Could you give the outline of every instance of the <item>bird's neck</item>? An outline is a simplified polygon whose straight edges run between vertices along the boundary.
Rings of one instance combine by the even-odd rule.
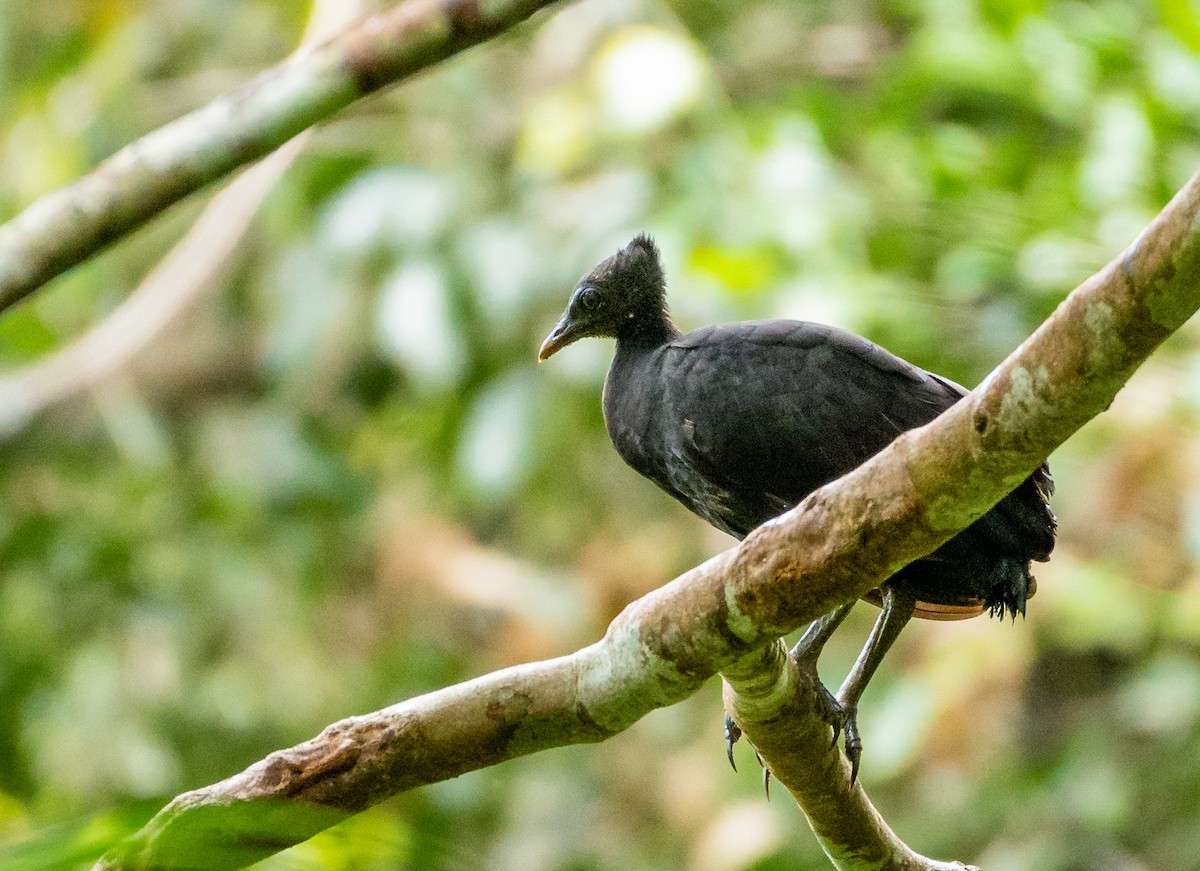
[[[617,334],[617,355],[645,353],[660,347],[679,337],[681,333],[675,327],[665,311],[630,319],[627,323]]]

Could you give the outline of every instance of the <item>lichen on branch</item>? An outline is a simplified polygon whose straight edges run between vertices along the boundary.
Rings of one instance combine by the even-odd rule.
[[[1106,407],[1140,363],[1200,306],[1200,176],[1193,178],[1128,250],[1073,292],[1044,324],[970,394],[928,426],[906,433],[866,464],[816,492],[730,549],[629,605],[611,625],[604,639],[567,657],[511,668],[335,724],[311,741],[273,755],[225,781],[178,797],[137,833],[100,860],[99,869],[178,868],[202,846],[213,868],[238,867],[294,844],[338,819],[407,789],[564,744],[602,741],[654,709],[681,701],[722,669],[731,678],[726,702],[769,766],[793,792],[837,867],[941,870],[966,866],[925,859],[900,843],[856,786],[850,789],[840,757],[829,748],[829,731],[778,647],[778,638],[839,604],[859,598],[904,564],[933,550],[991,507],[1063,441]]]

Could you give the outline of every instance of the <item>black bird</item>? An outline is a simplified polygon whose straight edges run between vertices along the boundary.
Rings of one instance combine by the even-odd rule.
[[[616,349],[602,397],[608,433],[622,459],[712,525],[740,539],[762,523],[793,507],[812,491],[852,470],[888,445],[899,433],[928,423],[968,392],[955,382],[912,365],[867,340],[837,328],[799,321],[777,320],[716,325],[681,335],[669,317],[658,249],[650,237],[641,234],[579,281],[563,316],[538,351],[541,361],[584,336],[616,338]],[[1056,521],[1048,503],[1054,485],[1045,463],[990,511],[936,551],[900,570],[867,599],[883,607],[863,650],[835,698],[825,691],[835,740],[843,728],[854,778],[862,750],[855,717],[860,695],[897,635],[912,616],[941,620],[964,619],[988,611],[997,616],[1023,614],[1035,587],[1029,561],[1047,561],[1055,542]],[[820,649],[854,603],[843,605],[811,624],[792,653],[814,675]],[[727,718],[728,753],[740,732]]]

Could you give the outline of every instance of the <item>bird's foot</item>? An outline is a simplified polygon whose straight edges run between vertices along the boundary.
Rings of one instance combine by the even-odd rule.
[[[847,699],[840,699],[828,690],[820,680],[816,672],[815,659],[801,656],[796,659],[800,672],[809,680],[817,705],[817,712],[823,721],[831,727],[832,733],[830,748],[836,747],[840,737],[844,736],[845,754],[851,765],[851,786],[856,782],[862,753],[862,743],[857,724],[857,705],[852,703]]]
[[[841,703],[825,686],[819,678],[816,665],[816,652],[808,653],[797,647],[792,654],[800,673],[810,685],[817,707],[817,713],[826,724],[830,726],[833,732],[830,747],[836,746],[846,720],[845,712]]]
[[[742,737],[743,733],[740,727],[735,723],[730,715],[726,714],[724,733],[728,760],[734,771],[737,771],[733,753],[734,744]],[[770,783],[772,772],[755,746],[751,743],[751,748],[754,752],[755,758],[762,770],[763,786],[766,797],[770,801]]]
[[[857,723],[857,708],[844,701],[840,701],[822,685],[818,684],[818,696],[821,701],[818,712],[822,718],[832,729],[831,749],[837,746],[839,738],[844,735],[845,754],[851,765],[851,787],[856,783],[862,752],[862,743]]]

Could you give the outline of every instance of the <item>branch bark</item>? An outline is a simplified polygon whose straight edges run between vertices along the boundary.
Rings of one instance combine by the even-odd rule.
[[[236,90],[126,146],[85,177],[38,200],[0,229],[0,312],[12,306],[46,282],[132,232],[171,205],[243,165],[259,159],[305,129],[360,98],[412,75],[515,26],[555,0],[411,0],[364,19],[314,48],[296,54]]]
[[[781,640],[758,650],[723,670],[725,707],[753,743],[758,756],[765,764],[764,775],[766,786],[773,775],[793,795],[834,867],[842,871],[978,871],[974,866],[935,860],[916,853],[896,835],[868,798],[860,782],[850,783],[850,765],[831,739],[831,729],[822,718],[818,689],[789,655]]]
[[[793,790],[834,862],[844,869],[955,868],[921,857],[899,843],[858,788],[849,789],[846,769],[828,749],[830,729],[816,725],[802,685],[780,657],[777,639],[843,602],[859,598],[908,562],[933,550],[987,510],[1084,423],[1104,410],[1140,363],[1200,306],[1200,180],[1197,175],[1119,257],[1073,292],[1044,324],[969,395],[927,427],[904,434],[879,455],[748,536],[745,541],[626,607],[600,642],[569,656],[508,669],[332,725],[311,741],[273,754],[228,780],[179,796],[136,834],[100,859],[98,869],[234,868],[264,857],[392,794],[551,747],[604,740],[654,709],[682,700],[720,669],[729,676],[728,705],[776,775]]]

